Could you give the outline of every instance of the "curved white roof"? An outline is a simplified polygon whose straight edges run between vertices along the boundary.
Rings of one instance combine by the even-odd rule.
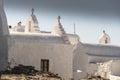
[[[92,44],[82,43],[82,47],[83,46],[86,53],[86,54],[90,55],[101,56],[105,56],[108,57],[106,56],[111,57],[120,57],[120,46],[111,45],[101,44]]]
[[[51,35],[39,33],[22,33],[16,32],[18,33],[11,33],[10,36],[12,39],[13,40],[21,41],[25,42],[29,42],[33,41],[34,42],[35,41],[45,43],[51,43],[60,44],[64,44],[64,41],[62,37],[58,36]]]

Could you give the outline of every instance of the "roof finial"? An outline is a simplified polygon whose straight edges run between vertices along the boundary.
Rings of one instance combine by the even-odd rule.
[[[60,21],[61,17],[59,15],[58,17],[58,23],[60,23]]]
[[[34,8],[32,8],[31,13],[32,11],[32,16],[34,13]]]
[[[103,30],[103,33],[105,33],[105,30]]]
[[[74,34],[76,34],[76,26],[74,22]]]
[[[18,23],[19,27],[20,26],[22,22],[20,20]]]

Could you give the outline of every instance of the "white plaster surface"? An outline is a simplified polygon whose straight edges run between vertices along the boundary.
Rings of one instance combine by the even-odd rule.
[[[87,54],[83,54],[85,53],[84,50],[84,49],[81,45],[81,43],[78,43],[80,44],[76,46],[76,49],[75,47],[73,54],[74,52],[73,57],[73,78],[76,80],[77,80],[86,76],[87,74],[88,60],[88,55]],[[81,70],[83,72],[79,73],[77,72],[77,70]],[[78,47],[79,47],[79,48],[78,49]]]
[[[50,61],[50,71],[56,73],[57,73],[64,78],[69,79],[67,78],[72,78],[72,62],[73,56],[72,51],[74,46],[70,45],[59,44],[48,42],[50,43],[42,42],[41,43],[41,38],[37,39],[39,37],[35,37],[35,36],[31,39],[30,40],[27,36],[25,37],[22,36],[16,37],[12,35],[11,36],[9,39],[9,60],[10,62],[13,57],[14,59],[14,61],[18,64],[30,65],[35,66],[36,69],[40,70],[40,60],[43,59],[49,59]],[[48,39],[49,41],[49,38]]]
[[[113,61],[112,66],[112,71],[111,75],[119,76],[120,78],[120,64],[119,66],[120,62],[120,59],[117,59]]]
[[[7,37],[9,33],[8,31],[8,27],[6,18],[3,7],[3,0],[0,0],[0,71],[5,70],[7,67],[8,54],[8,50],[6,49],[8,49],[7,42]]]
[[[120,80],[120,76],[110,75],[110,80]]]
[[[70,44],[75,45],[79,43],[80,41],[80,39],[78,35],[74,34],[67,34],[68,38],[70,42]]]
[[[111,73],[112,75],[116,76],[120,76],[120,64],[119,66],[120,60],[120,46],[111,45],[109,44],[105,44],[105,40],[107,37],[107,43],[110,43],[110,36],[105,33],[99,38],[101,44],[97,44],[83,43],[79,42],[79,38],[77,35],[67,34],[66,33],[60,22],[60,15],[58,18],[58,22],[54,29],[52,33],[50,32],[40,32],[39,25],[39,24],[36,17],[32,12],[32,14],[29,18],[25,27],[25,32],[16,32],[12,31],[9,35],[7,21],[4,11],[3,6],[3,0],[0,0],[0,46],[0,71],[3,70],[5,70],[7,67],[7,62],[14,61],[14,65],[21,64],[26,65],[35,66],[36,69],[40,70],[41,63],[40,65],[41,58],[42,59],[49,59],[50,63],[49,69],[50,67],[50,72],[57,73],[62,77],[66,79],[73,78],[76,80],[86,76],[94,74],[97,70],[97,63],[103,63],[113,60],[112,64]],[[31,25],[28,23],[31,22]],[[104,67],[104,66],[105,65],[101,66]]]
[[[117,64],[119,64],[120,56],[120,47],[118,46],[110,45],[96,44],[80,43],[79,43],[75,49],[74,51],[73,62],[73,67],[74,65],[73,70],[74,68],[76,72],[76,69],[78,69],[83,71],[85,71],[78,74],[80,76],[76,76],[77,72],[76,74],[73,74],[73,78],[77,78],[76,79],[84,77],[82,75],[84,75],[88,73],[88,74],[92,74],[95,73],[97,65],[96,67],[97,62],[98,63],[103,63],[107,62],[111,60],[113,60],[112,64],[111,73],[114,75],[120,76],[119,72],[120,74],[120,65]]]
[[[1,27],[0,25],[1,30],[0,33],[2,33],[4,35],[8,35],[9,34],[8,29],[7,21],[6,16],[4,10],[3,4],[3,0],[0,0],[0,23]]]

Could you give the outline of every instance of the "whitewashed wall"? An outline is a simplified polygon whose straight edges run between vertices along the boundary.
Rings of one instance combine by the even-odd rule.
[[[15,61],[18,64],[30,65],[35,66],[36,69],[40,70],[40,63],[41,59],[49,59],[50,61],[50,71],[54,73],[58,73],[61,77],[66,78],[64,79],[72,78],[72,62],[73,56],[72,52],[73,50],[73,46],[71,45],[57,44],[53,44],[42,42],[42,43],[37,40],[37,41],[33,39],[31,40],[25,40],[15,39],[9,38],[9,62],[13,57]]]
[[[120,60],[119,62],[120,58],[120,48],[119,46],[107,45],[93,44],[89,44],[79,43],[74,50],[73,63],[73,78],[75,78],[75,80],[76,80],[83,77],[87,76],[89,74],[93,74],[97,69],[97,68],[96,64],[98,63],[102,63],[103,61],[103,63],[107,61],[113,60],[112,64],[112,68],[111,71],[113,75],[116,74],[114,75],[120,76],[120,64],[119,66]],[[77,70],[81,70],[83,72],[79,72],[78,74]],[[119,61],[116,61],[117,60]]]
[[[8,52],[7,39],[8,33],[9,35],[7,21],[6,16],[4,10],[3,4],[3,0],[0,0],[0,71],[6,70],[7,69],[7,65],[8,63],[7,64],[8,58]]]
[[[117,59],[113,61],[112,66],[112,73],[110,74],[117,76],[119,76],[120,78],[120,58],[119,60]]]
[[[86,76],[87,74],[88,60],[88,54],[87,56],[84,52],[84,49],[81,44],[82,43],[78,44],[74,50],[74,52],[73,56],[74,54],[73,59],[73,78],[76,80],[80,79]],[[79,70],[82,72],[77,72]],[[78,49],[78,47],[79,47],[79,48]]]

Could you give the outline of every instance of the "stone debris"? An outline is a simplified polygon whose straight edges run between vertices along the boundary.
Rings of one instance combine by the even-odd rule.
[[[90,77],[86,77],[82,79],[79,80],[109,80],[111,79],[107,79],[100,76],[92,76]]]
[[[8,70],[1,72],[0,73],[3,74],[22,74],[29,75],[33,75],[39,72],[40,71],[36,70],[33,66],[25,66],[21,64],[17,65],[19,66],[16,66],[13,68],[8,67]]]
[[[8,70],[1,72],[0,73],[1,75],[0,80],[61,80],[61,77],[58,76],[58,74],[56,74],[49,72],[42,72],[37,70],[32,66],[26,66],[19,64],[20,65],[16,66],[13,68],[12,69],[8,68]]]
[[[6,74],[2,75],[1,76],[0,80],[61,80],[61,78],[57,78],[49,77],[44,77],[40,75],[31,76],[25,75],[17,75],[13,74],[9,75],[11,74],[6,75],[8,74],[4,75]]]

